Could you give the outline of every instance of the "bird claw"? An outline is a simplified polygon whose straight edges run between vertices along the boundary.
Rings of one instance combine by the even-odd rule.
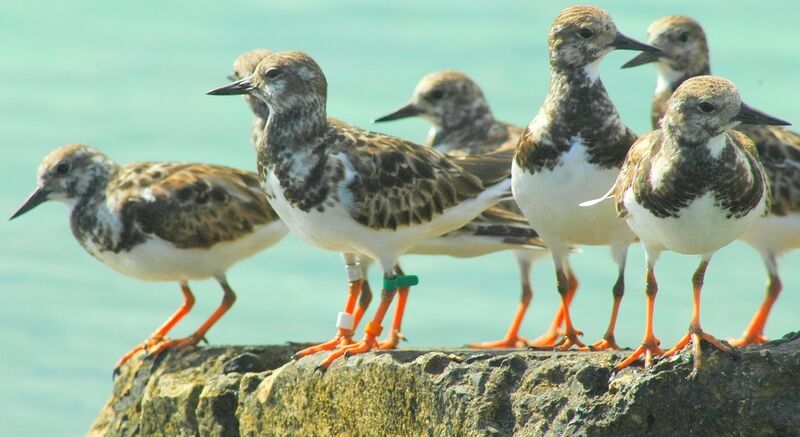
[[[572,346],[576,346],[579,348],[584,348],[586,347],[578,338],[579,335],[583,335],[582,331],[577,330],[573,330],[573,332],[567,332],[559,341],[553,348],[553,349],[561,351],[565,351],[569,350]]]
[[[309,355],[324,351],[329,351],[352,344],[352,334],[346,335],[339,333],[333,339],[301,350],[292,355],[292,359],[296,360]]]
[[[153,350],[147,354],[151,356],[157,356],[168,350],[181,350],[194,347],[205,337],[192,334],[190,336],[173,340],[164,340],[158,343]]]
[[[386,340],[378,341],[377,347],[382,350],[392,350],[396,348],[400,341],[408,341],[406,337],[399,331],[393,331]]]
[[[659,348],[660,342],[661,341],[654,337],[650,339],[643,341],[641,345],[629,356],[615,366],[613,370],[616,374],[617,373],[637,361],[639,357],[643,355],[645,356],[644,365],[645,370],[653,366],[653,360],[664,356],[664,351]]]

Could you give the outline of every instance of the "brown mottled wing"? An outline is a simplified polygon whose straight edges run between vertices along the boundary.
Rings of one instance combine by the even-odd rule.
[[[123,221],[135,224],[138,231],[154,235],[171,242],[179,248],[199,248],[210,247],[219,242],[232,241],[253,232],[255,226],[270,223],[278,219],[266,200],[255,174],[238,169],[200,164],[160,163],[138,163],[124,166],[109,188],[108,195],[119,210]]]
[[[643,175],[641,171],[645,171],[642,167],[649,164],[650,157],[654,155],[660,146],[662,138],[662,134],[661,130],[655,130],[641,137],[631,146],[618,176],[615,184],[611,191],[611,197],[614,197],[617,213],[620,218],[624,218],[628,216],[628,212],[624,205],[624,198],[625,194],[629,188],[633,188],[635,193],[637,184],[641,183],[641,178],[646,178],[650,175]]]
[[[342,163],[350,174],[346,187],[352,197],[347,206],[352,217],[364,225],[377,229],[391,229],[429,222],[445,210],[466,199],[476,197],[488,186],[495,184],[508,177],[510,170],[510,158],[493,156],[453,158],[435,150],[393,137],[365,131],[352,127],[337,126],[337,135],[345,137],[336,139],[337,150],[331,150],[331,154],[342,153],[348,158]],[[497,164],[504,159],[507,164]]]
[[[758,156],[767,174],[771,186],[772,198],[770,213],[778,216],[800,212],[800,135],[790,130],[780,127],[756,125],[745,125],[736,129],[746,134],[754,142],[758,152]]]
[[[466,226],[474,226],[476,235],[488,235],[505,237],[505,242],[512,244],[529,245],[541,247],[545,247],[544,243],[540,238],[535,230],[531,228],[525,217],[511,212],[499,207],[493,207],[485,211]]]

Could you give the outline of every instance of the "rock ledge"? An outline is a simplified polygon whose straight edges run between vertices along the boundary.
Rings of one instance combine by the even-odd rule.
[[[131,360],[115,383],[112,395],[89,431],[89,435],[152,436],[361,435],[403,436],[570,435],[695,435],[709,436],[800,435],[800,333],[793,333],[766,345],[743,348],[734,356],[706,349],[703,369],[692,379],[689,353],[659,363],[647,372],[635,367],[612,377],[611,368],[624,353],[561,353],[509,350],[488,352],[471,350],[405,350],[372,353],[335,363],[324,375],[313,370],[325,354],[291,362],[290,357],[300,346],[212,347],[167,354],[160,359],[142,358]]]

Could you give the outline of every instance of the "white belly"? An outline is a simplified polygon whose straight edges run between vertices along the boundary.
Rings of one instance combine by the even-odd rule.
[[[542,237],[545,241],[556,239],[567,244],[602,245],[625,242],[632,242],[635,238],[628,228],[624,220],[618,219],[613,202],[608,201],[589,207],[580,207],[580,203],[600,197],[605,194],[614,183],[619,172],[619,169],[602,169],[588,163],[582,146],[576,143],[562,159],[561,163],[551,171],[545,170],[532,174],[518,167],[515,161],[512,167],[512,188],[515,200],[532,226]]]
[[[474,199],[468,200],[448,209],[428,223],[402,227],[395,230],[370,228],[354,220],[344,206],[338,202],[331,206],[326,205],[323,213],[313,209],[306,212],[295,208],[284,197],[280,184],[273,172],[269,172],[265,182],[265,188],[272,196],[269,200],[273,208],[294,234],[309,243],[325,249],[343,252],[360,253],[384,264],[384,268],[391,268],[397,257],[405,253],[412,247],[424,241],[429,237],[441,235],[463,226],[483,211],[497,203],[501,196],[508,188],[508,182],[497,184]]]
[[[632,188],[624,194],[624,204],[629,213],[627,220],[630,227],[641,239],[644,244],[651,247],[670,250],[685,254],[710,254],[723,247],[741,236],[744,232],[764,211],[765,203],[764,198],[758,207],[742,218],[727,218],[726,212],[714,205],[713,194],[709,193],[695,200],[687,207],[681,210],[679,217],[657,218],[648,210],[635,201]]]
[[[249,257],[273,245],[286,235],[288,230],[282,222],[275,222],[255,227],[253,232],[235,241],[219,243],[208,249],[179,249],[166,240],[154,237],[126,252],[115,253],[107,251],[101,252],[90,247],[89,251],[109,267],[125,275],[144,280],[163,281],[198,280],[221,275],[236,262]]]
[[[800,214],[794,213],[783,216],[773,216],[759,217],[745,230],[740,239],[746,242],[763,254],[771,253],[777,256],[787,251],[800,247]]]

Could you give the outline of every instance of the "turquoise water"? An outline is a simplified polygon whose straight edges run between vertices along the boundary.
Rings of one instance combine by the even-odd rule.
[[[342,6],[326,1],[302,2],[154,2],[146,7],[139,2],[3,2],[0,6],[0,80],[0,128],[5,156],[0,162],[0,206],[9,216],[34,188],[36,166],[48,151],[70,141],[94,145],[121,162],[144,160],[189,160],[255,168],[249,141],[250,114],[239,98],[208,98],[203,92],[224,83],[234,57],[254,47],[305,50],[315,57],[329,77],[329,114],[360,126],[406,101],[420,76],[443,67],[463,70],[481,84],[499,118],[525,125],[545,97],[548,79],[545,38],[550,22],[566,2],[440,2],[421,1],[375,2],[364,0]],[[84,433],[111,390],[111,368],[118,357],[146,336],[181,303],[178,284],[140,282],[114,273],[82,251],[70,234],[64,206],[48,203],[18,220],[0,223],[0,416],[0,435],[72,435]],[[726,1],[679,2],[669,5],[630,1],[605,2],[622,32],[643,40],[650,20],[671,13],[689,14],[704,23],[710,38],[714,71],[735,80],[747,102],[780,117],[800,123],[796,73],[800,67],[797,31],[800,5],[777,1],[737,7]],[[290,236],[273,248],[232,268],[228,278],[240,297],[235,307],[208,335],[213,344],[265,344],[328,338],[344,297],[344,273],[337,254],[319,251]],[[499,254],[472,260],[414,257],[403,259],[407,271],[419,274],[423,281],[410,297],[405,332],[415,346],[458,346],[470,341],[495,339],[504,333],[518,299],[517,271],[511,254]],[[758,255],[739,242],[719,252],[708,272],[703,302],[703,323],[706,330],[723,338],[740,334],[763,296],[764,271]],[[614,268],[606,249],[588,248],[573,258],[582,286],[574,304],[573,319],[591,341],[600,338],[607,322]],[[690,277],[697,259],[667,254],[659,265],[660,291],[654,325],[664,344],[674,343],[685,330],[691,311]],[[627,123],[640,133],[649,129],[649,100],[654,84],[653,67],[619,71],[631,53],[613,53],[605,60],[601,75]],[[622,306],[617,340],[634,347],[641,337],[644,315],[642,250],[635,246],[629,256],[628,292]],[[798,329],[797,319],[800,254],[790,254],[782,260],[785,289],[766,331],[771,338]],[[531,338],[545,330],[558,301],[549,261],[534,268],[534,303],[522,329]],[[176,336],[190,333],[217,305],[222,294],[213,280],[194,284],[198,300],[195,310],[173,331]],[[380,125],[374,129],[422,141],[428,126],[420,120]]]

